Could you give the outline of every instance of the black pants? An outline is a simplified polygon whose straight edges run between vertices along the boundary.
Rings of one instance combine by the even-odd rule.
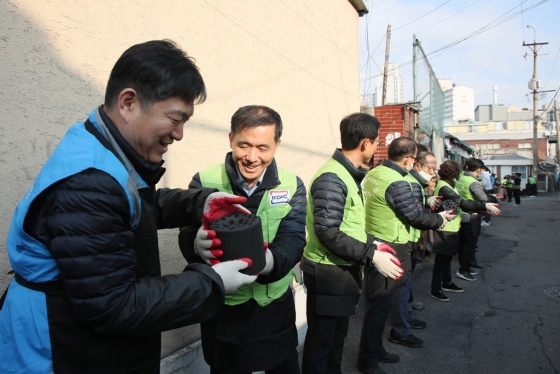
[[[513,192],[514,200],[515,198],[515,202],[518,206],[520,203],[520,190],[515,190],[514,188]]]
[[[530,190],[530,195],[532,195],[537,196],[538,194],[537,184],[529,184]]]
[[[513,192],[512,188],[507,188],[507,192],[508,202],[511,202],[513,194]]]
[[[265,371],[266,374],[299,374],[300,372],[298,361],[298,354],[297,349],[294,348],[293,350],[285,360],[273,369]],[[212,368],[211,367],[210,374],[252,374],[249,372],[244,372],[222,371]]]
[[[343,354],[344,340],[347,334],[349,325],[349,316],[326,316],[317,314],[316,293],[316,282],[315,277],[305,274],[304,277],[304,283],[307,289],[307,318],[308,328],[305,340],[302,363],[302,374],[340,374]]]
[[[459,242],[458,251],[460,267],[460,271],[470,272],[470,265],[475,259],[475,250],[478,240],[478,236],[474,236],[472,227],[470,222],[461,222],[461,228],[459,231]],[[474,224],[480,224],[479,222]]]
[[[364,367],[371,367],[377,365],[378,361],[378,357],[386,355],[386,351],[383,345],[382,336],[391,306],[393,290],[386,290],[386,279],[383,275],[379,273],[375,267],[365,267],[365,284],[364,293],[366,300],[366,309],[363,322],[359,349],[358,364]]]
[[[431,287],[432,293],[434,293],[441,290],[442,284],[448,285],[452,283],[451,272],[450,270],[451,266],[452,256],[438,254],[435,258],[434,263],[433,270]]]

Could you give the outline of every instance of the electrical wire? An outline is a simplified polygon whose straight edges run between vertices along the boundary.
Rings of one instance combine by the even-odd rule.
[[[493,28],[501,24],[510,20],[515,17],[540,5],[541,5],[549,0],[541,0],[541,1],[531,6],[506,17],[507,18],[502,18],[512,11],[520,6],[519,4],[491,22],[479,29],[473,32],[431,52],[426,54],[426,57],[434,54],[438,53],[438,55],[458,44]],[[399,65],[400,67],[412,64],[413,60],[411,60]],[[363,79],[362,82],[371,79],[375,78],[381,74],[373,76]],[[390,71],[397,69],[395,68]],[[438,56],[436,55],[434,58]]]
[[[394,29],[395,31],[413,23],[422,18],[428,15],[441,7],[451,1],[449,0],[447,0],[442,4],[435,8],[429,12],[405,24]]]

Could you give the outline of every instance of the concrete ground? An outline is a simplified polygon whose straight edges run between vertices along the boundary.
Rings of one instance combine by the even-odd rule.
[[[457,258],[453,259],[452,270],[454,282],[466,290],[463,294],[446,293],[451,302],[443,303],[430,298],[430,287],[433,259],[419,264],[414,274],[413,293],[416,299],[424,303],[425,309],[416,312],[416,317],[429,323],[425,330],[413,330],[414,335],[424,340],[424,347],[416,349],[390,343],[387,339],[390,326],[385,329],[384,343],[387,351],[401,355],[400,363],[379,365],[388,373],[429,373],[433,374],[504,373],[559,373],[560,369],[560,199],[558,193],[547,193],[534,198],[523,197],[520,206],[505,202],[499,203],[503,211],[501,216],[492,218],[491,225],[482,229],[477,256],[478,261],[486,267],[476,275],[477,282],[469,282],[457,279],[454,275],[458,267]],[[350,327],[346,341],[343,365],[343,373],[358,373],[356,367],[360,332],[364,310],[364,302],[362,297],[357,309],[357,315],[351,318]]]

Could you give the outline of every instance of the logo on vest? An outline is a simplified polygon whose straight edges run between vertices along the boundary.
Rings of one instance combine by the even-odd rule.
[[[286,204],[290,201],[289,190],[271,190],[270,192],[269,190],[270,201],[270,205]]]

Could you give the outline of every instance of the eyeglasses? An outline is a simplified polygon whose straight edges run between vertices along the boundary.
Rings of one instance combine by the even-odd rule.
[[[405,156],[405,158],[412,158],[416,163],[417,158],[414,156]]]
[[[435,172],[439,171],[438,170],[436,167],[427,166],[427,165],[420,163],[419,164],[424,167],[425,167],[429,170],[431,170]]]
[[[375,139],[370,139],[370,140],[372,144],[376,144],[378,147],[381,146],[382,142],[381,141],[377,141],[376,143]]]

